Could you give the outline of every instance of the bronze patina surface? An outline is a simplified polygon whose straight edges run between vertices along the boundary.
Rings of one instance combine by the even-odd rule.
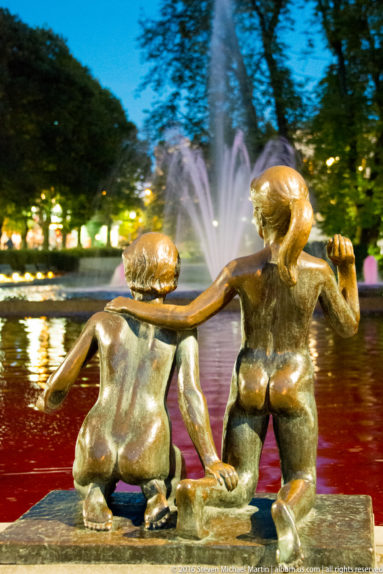
[[[337,268],[338,282],[327,262],[302,252],[312,228],[313,214],[306,183],[299,173],[287,166],[276,166],[268,169],[252,182],[250,191],[256,227],[265,245],[264,249],[252,255],[236,259],[228,263],[211,286],[187,306],[147,304],[120,297],[106,306],[107,310],[121,312],[162,327],[177,330],[194,328],[216,313],[238,295],[241,303],[242,327],[242,344],[235,364],[223,428],[222,443],[222,460],[235,467],[239,478],[237,488],[229,490],[218,484],[214,478],[208,477],[197,480],[182,480],[177,488],[178,530],[181,535],[201,538],[208,535],[204,514],[204,506],[240,507],[249,503],[257,487],[260,457],[271,415],[281,460],[282,486],[272,507],[272,515],[278,535],[277,562],[298,566],[304,557],[300,533],[300,523],[306,519],[315,503],[316,486],[317,414],[314,392],[314,373],[308,342],[310,322],[318,300],[331,326],[340,336],[350,337],[357,332],[359,320],[359,303],[353,247],[349,239],[337,235],[328,243],[327,254]]]
[[[0,564],[34,564],[67,562],[90,563],[127,563],[180,564],[228,566],[236,565],[249,566],[276,567],[277,536],[271,516],[271,505],[276,496],[271,494],[258,494],[247,507],[240,509],[206,508],[206,523],[211,535],[202,540],[187,540],[176,535],[175,516],[165,529],[147,531],[142,525],[146,503],[143,495],[134,493],[115,493],[110,501],[114,517],[113,528],[107,532],[89,530],[83,526],[81,498],[75,491],[53,491],[0,535]],[[314,508],[300,527],[300,537],[305,558],[302,567],[372,568],[374,564],[373,518],[370,498],[366,496],[318,495]]]
[[[60,366],[49,378],[43,393],[38,399],[37,407],[44,412],[53,413],[61,406],[84,365],[98,352],[100,360],[100,383],[98,399],[84,420],[77,439],[73,469],[74,485],[83,498],[83,519],[86,527],[97,530],[111,530],[114,516],[107,501],[119,480],[140,486],[147,500],[144,522],[146,528],[160,528],[167,522],[179,480],[184,476],[184,462],[181,452],[172,442],[171,426],[166,406],[166,398],[174,368],[178,371],[178,395],[180,412],[206,472],[224,488],[231,490],[236,486],[237,476],[233,467],[220,461],[214,445],[206,403],[199,381],[198,347],[195,329],[181,332],[156,327],[121,314],[102,311],[92,316],[86,324],[80,336]],[[178,251],[171,239],[160,233],[146,233],[124,250],[123,259],[126,279],[134,297],[148,302],[163,304],[165,296],[177,287],[180,264]]]

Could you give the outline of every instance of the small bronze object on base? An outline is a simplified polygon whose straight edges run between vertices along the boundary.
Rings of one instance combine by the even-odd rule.
[[[202,571],[202,565],[211,565],[218,568],[217,572],[223,572],[222,567],[244,566],[246,573],[251,572],[251,567],[276,567],[277,536],[271,516],[271,506],[276,495],[268,494],[258,494],[249,505],[241,509],[228,509],[208,508],[206,514],[206,525],[211,534],[203,540],[193,541],[179,537],[171,521],[164,530],[145,530],[142,525],[146,502],[143,495],[134,493],[115,493],[111,498],[110,507],[114,514],[113,527],[110,532],[94,532],[84,527],[82,519],[82,502],[76,491],[53,491],[0,535],[0,564],[41,564],[67,562],[94,563],[189,564],[195,566],[195,572]],[[370,569],[374,567],[374,553],[373,520],[371,500],[368,496],[318,495],[313,509],[300,528],[300,536],[305,559],[304,564],[305,568],[357,568]]]

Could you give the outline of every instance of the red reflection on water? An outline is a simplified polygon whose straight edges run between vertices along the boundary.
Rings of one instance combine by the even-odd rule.
[[[20,320],[0,320],[1,338],[0,348],[2,368],[0,375],[0,446],[1,450],[0,473],[0,521],[13,521],[52,489],[68,489],[73,487],[71,472],[76,438],[84,417],[95,401],[98,393],[98,360],[94,360],[84,369],[78,381],[73,387],[63,408],[56,415],[46,415],[33,410],[32,406],[39,393],[39,385],[59,363],[81,330],[82,325],[71,320],[41,318]],[[380,478],[383,468],[383,376],[382,372],[383,340],[383,320],[379,317],[369,317],[362,320],[358,336],[346,341],[334,335],[321,319],[313,321],[310,346],[317,377],[316,390],[319,420],[318,475],[318,493],[368,494],[372,496],[376,523],[383,524],[383,489]],[[214,438],[220,451],[222,423],[233,365],[241,340],[239,314],[223,313],[199,328],[201,383],[207,398]],[[178,410],[176,385],[174,380],[168,398],[168,405],[173,427],[174,441],[184,453],[189,476],[196,478],[202,475],[201,465],[185,429]],[[272,430],[270,426],[261,461],[261,470],[258,491],[278,491],[280,483],[279,457]],[[127,486],[120,483],[118,489],[127,490]]]

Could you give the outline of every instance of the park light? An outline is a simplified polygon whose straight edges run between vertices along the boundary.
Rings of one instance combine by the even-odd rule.
[[[12,273],[11,277],[13,281],[14,282],[18,282],[22,281],[22,276],[17,272],[13,272],[15,273]]]
[[[102,190],[101,194],[103,195],[101,196],[106,196],[107,194],[107,192],[104,188],[104,190]]]
[[[135,219],[137,215],[136,211],[133,210],[129,212],[129,218],[133,220]]]
[[[147,206],[153,201],[154,197],[152,190],[150,188],[146,188],[143,193],[143,201],[145,206]]]
[[[326,161],[325,164],[326,162],[327,167],[331,167],[335,162],[337,160],[333,157],[329,157]]]
[[[213,227],[216,227],[214,228],[218,227],[219,223],[217,220],[213,220],[212,223]]]
[[[45,200],[46,198],[46,196],[44,192],[42,192],[40,197],[41,197],[42,200]]]

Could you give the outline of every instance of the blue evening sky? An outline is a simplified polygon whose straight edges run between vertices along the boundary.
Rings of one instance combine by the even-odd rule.
[[[148,68],[144,63],[137,42],[140,31],[139,16],[156,17],[160,0],[0,0],[0,6],[19,16],[22,21],[32,26],[48,27],[65,38],[72,53],[81,63],[87,66],[104,87],[109,88],[122,102],[131,120],[141,127],[144,119],[144,109],[149,107],[156,95],[148,88],[140,94],[135,93]],[[302,29],[315,30],[315,25],[312,21],[312,16],[306,7],[294,13],[296,23],[294,32],[283,36],[288,46],[290,64],[299,79],[307,78],[313,86],[320,76],[324,66],[328,63],[328,57],[317,33],[315,38],[316,48],[310,56],[304,57],[302,53],[307,42]]]

